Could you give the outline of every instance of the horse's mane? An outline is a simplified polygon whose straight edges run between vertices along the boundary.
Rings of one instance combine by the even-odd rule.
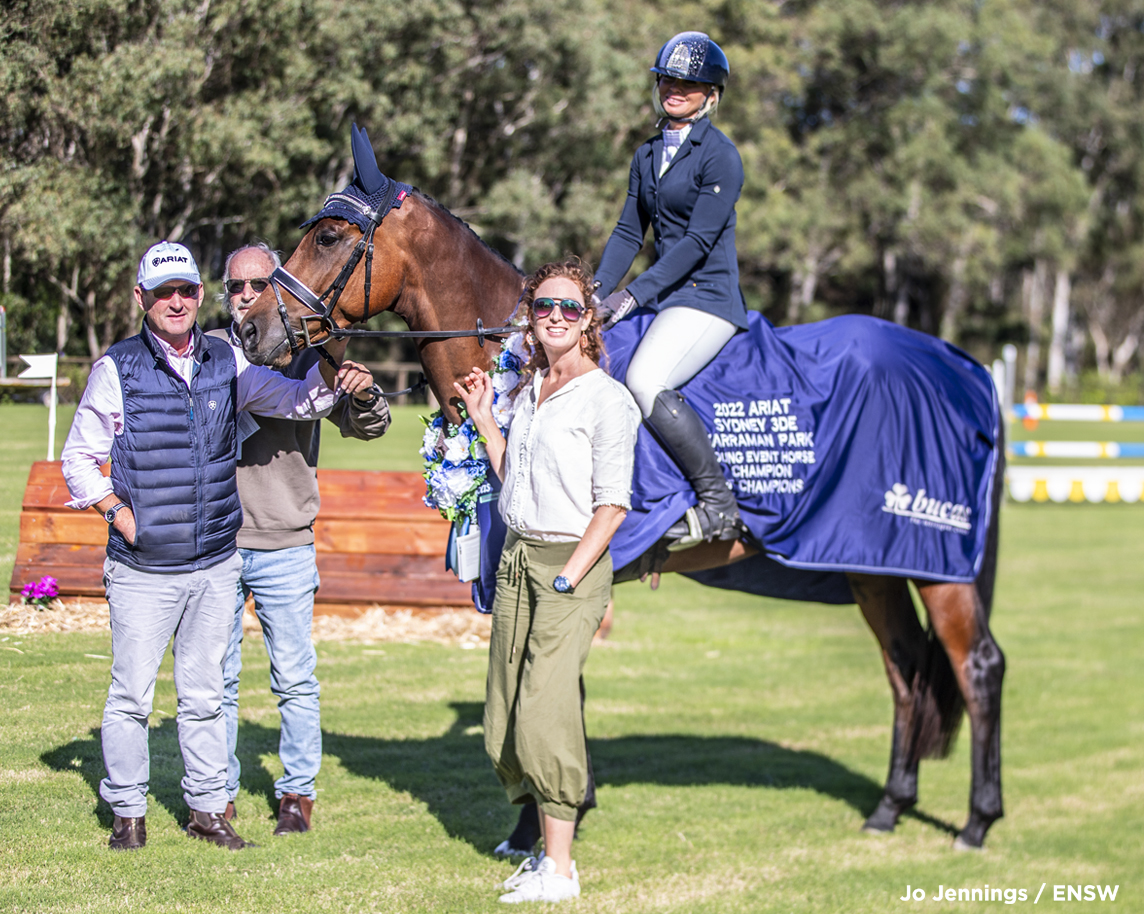
[[[435,199],[414,186],[413,193],[431,208],[447,216],[459,225],[483,247],[504,263],[512,268],[522,279],[526,276],[510,259],[483,240],[473,229],[470,225]]]

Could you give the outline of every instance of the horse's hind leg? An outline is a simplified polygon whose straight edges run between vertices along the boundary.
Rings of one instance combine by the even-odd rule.
[[[933,626],[948,654],[969,714],[972,734],[972,780],[969,818],[956,843],[957,847],[980,848],[989,827],[1003,815],[1001,787],[1000,720],[1002,682],[1005,670],[1005,658],[992,636],[988,621],[992,584],[991,575],[989,580],[973,584],[919,584],[919,591]]]
[[[894,701],[894,717],[889,772],[883,796],[878,806],[866,821],[864,828],[869,831],[888,832],[893,830],[901,814],[917,802],[919,712],[918,690],[923,678],[928,638],[918,619],[905,578],[850,573],[851,589],[880,646]]]

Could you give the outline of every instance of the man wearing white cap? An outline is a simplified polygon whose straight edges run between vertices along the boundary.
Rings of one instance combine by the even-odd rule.
[[[150,247],[140,262],[133,296],[145,314],[140,334],[113,345],[94,365],[63,451],[63,469],[75,509],[97,508],[110,526],[103,577],[111,614],[113,660],[111,682],[103,717],[101,738],[106,772],[99,791],[115,815],[110,845],[114,850],[144,847],[149,768],[148,723],[158,669],[172,634],[178,734],[185,770],[181,785],[191,815],[186,834],[235,850],[247,845],[225,818],[228,754],[223,699],[223,664],[234,616],[234,597],[241,568],[235,539],[243,518],[235,480],[237,411],[304,420],[319,418],[331,409],[339,390],[354,394],[372,385],[372,378],[350,363],[336,373],[323,363],[299,381],[250,363],[226,341],[204,335],[195,322],[204,294],[198,267],[186,246],[165,241]],[[110,456],[110,477],[100,471]]]

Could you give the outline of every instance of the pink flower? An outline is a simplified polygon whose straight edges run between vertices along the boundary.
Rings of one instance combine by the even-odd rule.
[[[34,604],[42,609],[47,607],[53,599],[59,595],[58,581],[52,576],[44,576],[37,582],[30,582],[24,586],[21,592],[25,602]]]

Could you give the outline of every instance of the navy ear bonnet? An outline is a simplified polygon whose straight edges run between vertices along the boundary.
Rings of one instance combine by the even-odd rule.
[[[351,222],[364,233],[372,222],[378,223],[391,210],[399,207],[413,190],[412,186],[390,179],[380,172],[372,146],[364,129],[359,129],[355,123],[351,128],[351,146],[355,167],[353,182],[342,191],[330,195],[319,212],[299,226],[304,229],[324,218],[334,218]]]

